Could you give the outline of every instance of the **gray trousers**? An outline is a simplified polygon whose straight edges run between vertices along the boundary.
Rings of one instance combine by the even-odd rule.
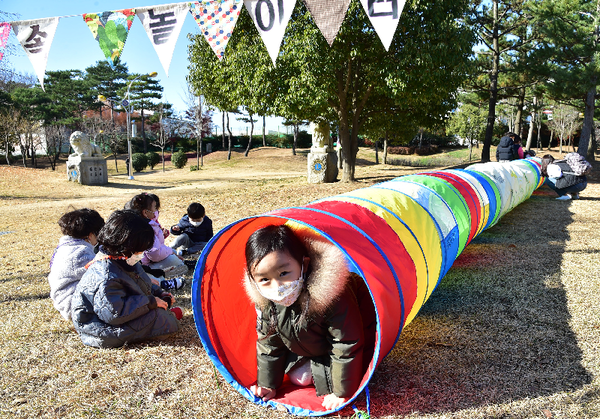
[[[194,253],[202,251],[205,246],[208,242],[196,242],[192,241],[186,233],[183,233],[175,237],[177,238],[175,240],[170,247],[174,249],[181,247],[189,253]]]

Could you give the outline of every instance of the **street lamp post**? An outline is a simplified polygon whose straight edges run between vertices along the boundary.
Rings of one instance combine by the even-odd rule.
[[[152,77],[156,77],[158,72],[153,72],[143,75],[139,75],[130,81],[127,86],[127,90],[122,101],[120,101],[120,104],[126,113],[127,132],[128,152],[128,174],[129,172],[128,180],[134,180],[133,174],[132,159],[131,132],[131,115],[133,111],[133,104],[129,101],[129,97],[130,89],[134,81],[135,81],[145,76]],[[100,94],[98,97],[99,100],[107,100],[107,98]]]

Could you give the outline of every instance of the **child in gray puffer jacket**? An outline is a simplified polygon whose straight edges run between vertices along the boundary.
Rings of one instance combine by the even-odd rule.
[[[73,210],[62,215],[58,222],[63,235],[59,240],[59,244],[55,250],[50,263],[50,273],[48,277],[50,288],[50,297],[53,302],[54,306],[67,321],[71,322],[71,299],[77,285],[85,271],[85,265],[95,257],[94,248],[97,242],[97,236],[104,224],[104,220],[97,211],[86,208]]]
[[[127,343],[132,343],[170,334],[179,330],[179,323],[174,313],[169,310],[175,298],[170,294],[152,283],[139,262],[144,252],[152,246],[154,239],[154,231],[147,221],[136,212],[131,210],[122,210],[113,212],[98,235],[99,251],[95,258],[87,266],[87,270],[78,285],[73,296],[71,313],[74,326],[84,344],[100,348],[119,347]]]

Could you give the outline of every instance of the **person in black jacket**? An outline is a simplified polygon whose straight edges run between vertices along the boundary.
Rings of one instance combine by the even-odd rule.
[[[564,160],[556,160],[549,154],[543,156],[542,161],[541,174],[546,177],[545,184],[555,191],[559,196],[556,200],[570,200],[579,198],[579,192],[583,191],[587,186],[587,178],[585,175],[577,176],[573,171],[570,165]]]
[[[194,202],[189,205],[187,209],[187,214],[182,217],[177,225],[171,227],[170,232],[177,237],[171,246],[179,256],[189,253],[201,252],[208,242],[213,236],[212,220],[205,215],[205,209],[201,204]]]
[[[511,132],[507,132],[501,139],[496,151],[496,158],[498,162],[505,162],[515,160],[519,158],[519,154],[518,152],[520,145],[521,138],[516,134]]]

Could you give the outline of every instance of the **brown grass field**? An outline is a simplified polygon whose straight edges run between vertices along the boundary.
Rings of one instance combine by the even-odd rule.
[[[306,155],[291,156],[291,150],[253,149],[247,159],[237,152],[229,162],[222,151],[208,155],[200,171],[155,168],[135,175],[135,180],[128,180],[121,160],[118,174],[109,158],[109,184],[105,186],[84,186],[67,181],[64,163],[56,170],[0,166],[0,417],[13,418],[285,418],[291,415],[253,405],[230,387],[214,368],[200,343],[191,310],[191,270],[186,286],[175,294],[184,311],[183,331],[164,341],[132,345],[117,349],[99,350],[83,346],[74,330],[52,306],[47,279],[50,258],[60,236],[57,220],[70,206],[96,208],[105,219],[141,190],[156,193],[161,199],[161,223],[167,227],[177,222],[191,201],[200,201],[213,221],[215,231],[240,218],[311,201],[363,187],[422,169],[374,164],[374,151],[361,149],[355,183],[312,185],[306,183]],[[544,187],[472,242],[458,259],[414,321],[403,332],[389,356],[381,362],[370,383],[370,411],[372,418],[515,418],[600,418],[600,163],[596,166],[581,200],[558,202],[551,191]],[[355,401],[358,409],[367,410],[363,394]],[[332,417],[352,417],[351,407]]]

